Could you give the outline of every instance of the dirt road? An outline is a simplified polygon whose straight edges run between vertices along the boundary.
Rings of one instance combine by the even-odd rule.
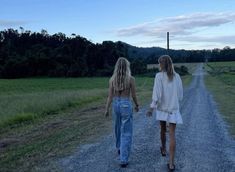
[[[201,63],[197,68],[194,74],[193,80],[189,88],[184,90],[184,98],[181,104],[181,110],[184,124],[177,126],[176,132],[177,146],[175,159],[176,171],[193,172],[191,171],[219,172],[223,171],[230,172],[235,171],[235,140],[231,138],[227,131],[226,126],[216,108],[216,105],[211,95],[204,86],[204,76],[203,67]],[[114,145],[114,138],[112,132],[111,134],[100,139],[100,141],[96,143],[88,144],[79,147],[77,152],[70,156],[59,160],[58,165],[66,172],[73,172],[77,171],[84,172],[115,172],[119,171],[134,172],[140,171],[141,172],[161,172],[167,171],[166,165],[169,158],[169,154],[165,157],[161,157],[159,149],[160,145],[159,132],[159,125],[154,116],[150,118],[146,117],[145,114],[146,108],[143,108],[140,112],[134,115],[134,127],[133,144],[131,156],[129,160],[129,166],[125,169],[121,169],[119,166],[119,158]]]

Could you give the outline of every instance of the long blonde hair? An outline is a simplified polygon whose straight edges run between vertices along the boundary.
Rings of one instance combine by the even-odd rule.
[[[159,57],[158,61],[160,65],[160,71],[162,71],[166,72],[169,80],[171,81],[173,79],[175,71],[174,70],[173,63],[171,57],[168,55],[163,55]]]
[[[111,78],[112,85],[115,91],[121,91],[126,89],[130,87],[130,82],[131,74],[130,65],[129,61],[125,58],[123,57],[119,57],[115,65],[115,68],[113,74]]]

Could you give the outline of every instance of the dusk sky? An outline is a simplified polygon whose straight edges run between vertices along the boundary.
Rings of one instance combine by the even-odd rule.
[[[26,30],[30,30],[33,32],[39,32],[43,29],[47,30],[49,34],[61,32],[69,36],[73,33],[86,38],[94,43],[101,43],[106,40],[117,41],[122,41],[135,46],[142,47],[151,47],[153,46],[166,48],[166,32],[170,31],[170,49],[206,49],[221,48],[228,46],[235,49],[235,0],[170,0],[166,1],[154,0],[0,0],[0,30],[11,28],[17,29],[21,26]]]

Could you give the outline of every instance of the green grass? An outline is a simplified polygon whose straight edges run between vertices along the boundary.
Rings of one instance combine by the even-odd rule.
[[[205,82],[207,86],[212,92],[216,101],[218,104],[219,110],[222,114],[224,119],[226,120],[230,127],[229,128],[230,132],[234,138],[235,136],[235,115],[234,117],[235,108],[234,104],[235,100],[235,77],[234,73],[227,71],[220,70],[223,69],[227,66],[231,67],[232,69],[235,68],[235,62],[218,62],[216,63],[209,63],[209,66],[212,66],[211,67],[207,67],[208,72],[209,70],[210,75],[207,75],[206,78]]]
[[[50,79],[46,78],[47,79],[27,79],[5,80],[0,80],[1,89],[0,94],[0,109],[1,107],[0,116],[1,119],[0,124],[0,129],[8,125],[12,125],[26,121],[34,120],[44,115],[48,115],[74,107],[78,107],[84,104],[99,100],[107,96],[108,78],[80,78],[58,79],[54,78]],[[139,92],[142,88],[147,86],[148,82],[152,82],[152,78],[136,78],[137,91]]]
[[[41,116],[56,113],[59,111],[74,107],[80,106],[87,103],[91,101],[95,101],[105,96],[108,85],[108,78],[58,78],[45,78],[43,79],[25,79],[5,80],[7,79],[0,80],[0,119],[1,117],[0,125],[0,129],[7,125],[11,125],[15,123],[19,123],[24,121],[33,120]]]
[[[92,78],[39,78],[19,79],[0,79],[0,95],[13,95],[23,93],[47,92],[49,92],[59,90],[59,91],[64,90],[81,90],[94,89],[94,82],[95,84],[95,88],[98,89],[102,89],[106,87],[108,87],[108,78],[102,77],[96,77]]]
[[[111,129],[110,123],[110,119],[107,119],[107,122],[103,123],[104,119],[100,110],[93,109],[86,112],[78,111],[63,113],[54,115],[50,118],[46,116],[44,119],[40,119],[39,123],[35,124],[30,124],[19,129],[8,133],[8,137],[14,138],[19,141],[8,146],[0,156],[0,162],[1,164],[0,171],[6,171],[10,169],[10,171],[38,171],[51,171],[52,166],[57,166],[53,163],[60,157],[69,154],[77,148],[77,146],[85,141],[92,135],[100,135],[101,133],[105,133],[107,129]],[[96,102],[93,106],[88,105],[88,109],[98,105]],[[56,169],[55,171],[60,170]]]
[[[211,62],[207,63],[207,67],[206,65],[208,72],[212,75],[218,75],[227,73],[230,74],[235,74],[235,61],[232,61],[228,62]]]
[[[48,169],[44,169],[48,166],[47,162],[52,162],[61,155],[65,156],[66,153],[71,153],[80,144],[89,139],[111,130],[111,117],[104,121],[103,113],[108,91],[108,82],[109,78],[72,78],[68,79],[46,78],[42,79],[28,79],[6,80],[0,80],[1,89],[0,96],[0,106],[2,110],[0,113],[1,122],[0,120],[0,144],[6,144],[1,148],[0,161],[1,166],[0,171],[45,171],[50,170],[55,164],[53,163],[49,165]],[[137,77],[136,81],[138,97],[142,97],[139,104],[145,104],[150,101],[149,97],[151,96],[152,90],[153,78],[142,78]]]
[[[188,85],[191,83],[192,79],[192,75],[186,75],[181,77],[183,84],[184,87],[190,86]]]
[[[77,90],[79,91],[71,90],[72,91],[67,90],[46,92],[41,92],[29,93],[13,95],[6,96],[6,95],[0,97],[0,109],[1,107],[0,116],[1,117],[0,126],[1,128],[9,124],[22,122],[22,119],[34,119],[41,116],[45,115],[49,115],[57,112],[63,110],[73,107],[80,106],[87,103],[91,101],[95,101],[105,96],[106,92],[104,89],[94,89],[90,90]]]
[[[112,129],[111,117],[107,118],[103,116],[105,104],[108,92],[108,78],[97,78],[87,79],[89,78],[51,79],[46,78],[44,79],[30,79],[8,80],[0,80],[0,86],[6,90],[0,92],[0,103],[2,111],[0,114],[2,126],[0,134],[0,144],[6,145],[0,149],[0,171],[61,171],[56,164],[59,158],[72,154],[77,149],[79,144],[96,141],[100,136],[110,132]],[[138,99],[142,107],[149,104],[151,100],[152,91],[154,78],[144,77],[136,77],[137,93]],[[190,80],[190,76],[183,76],[183,82],[186,79]]]
[[[0,80],[0,140],[0,145],[6,145],[0,149],[0,171],[46,171],[51,170],[51,164],[48,170],[42,164],[47,163],[47,160],[53,161],[55,155],[57,159],[60,154],[70,151],[86,139],[84,133],[92,135],[97,126],[101,127],[95,131],[98,133],[109,127],[102,127],[108,124],[103,122],[103,118],[102,113],[96,113],[96,110],[91,111],[90,109],[95,108],[101,104],[104,105],[107,94],[108,86],[108,78],[42,78],[38,79],[30,79]],[[88,110],[88,113],[83,112],[83,110]]]
[[[230,67],[235,67],[235,61],[229,61],[225,62],[209,62],[208,64],[213,66],[214,67],[227,67],[225,66]]]

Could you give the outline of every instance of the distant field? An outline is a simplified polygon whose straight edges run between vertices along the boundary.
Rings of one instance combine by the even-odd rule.
[[[209,62],[208,64],[213,66],[214,67],[227,67],[225,66],[231,67],[235,67],[235,61],[228,61],[224,62]]]
[[[206,76],[206,83],[207,87],[211,90],[214,96],[217,103],[218,103],[219,111],[223,114],[224,118],[228,123],[230,126],[230,130],[231,134],[235,137],[235,105],[234,107],[235,101],[235,72],[234,74],[235,68],[235,63],[234,61],[232,62],[215,62],[207,63],[209,64],[205,66],[208,71],[209,75]]]
[[[227,73],[230,74],[235,74],[235,68],[234,64],[235,62],[233,61],[231,62],[213,62],[207,63],[208,68],[209,66],[208,71],[213,75],[218,75]]]
[[[192,75],[192,73],[195,69],[198,63],[174,63],[174,66],[178,67],[185,66],[188,68],[189,73],[191,73]],[[148,69],[158,68],[160,66],[157,64],[148,64],[147,66],[147,70]]]

